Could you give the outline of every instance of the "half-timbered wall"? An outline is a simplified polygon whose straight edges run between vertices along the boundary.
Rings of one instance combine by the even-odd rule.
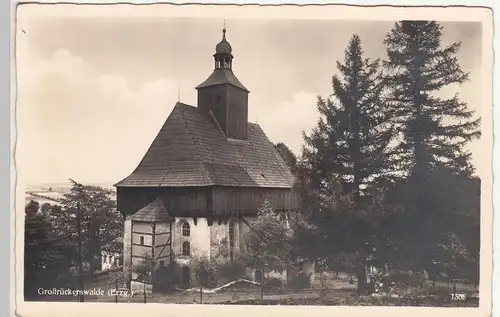
[[[170,263],[172,256],[172,244],[171,223],[156,223],[138,222],[127,220],[125,225],[124,258],[125,265],[130,271],[135,266],[140,264],[147,256],[154,258],[157,266],[160,265],[166,266]],[[131,271],[127,273],[134,281],[136,274]]]

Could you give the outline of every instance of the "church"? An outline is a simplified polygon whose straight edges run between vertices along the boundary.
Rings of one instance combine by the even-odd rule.
[[[167,266],[174,262],[179,266],[184,285],[190,285],[193,278],[191,259],[196,255],[213,256],[214,246],[222,241],[227,244],[231,258],[243,247],[245,233],[251,230],[249,221],[257,216],[257,210],[267,199],[272,205],[274,210],[284,214],[298,206],[293,192],[294,177],[260,126],[248,121],[248,99],[249,91],[234,74],[232,48],[226,37],[226,29],[224,28],[221,41],[215,46],[214,69],[208,78],[196,87],[198,96],[196,106],[177,103],[136,169],[127,177],[116,184],[117,192],[117,208],[125,218],[124,243],[124,271],[129,280],[134,281],[133,267],[147,255],[154,257],[159,266]]]

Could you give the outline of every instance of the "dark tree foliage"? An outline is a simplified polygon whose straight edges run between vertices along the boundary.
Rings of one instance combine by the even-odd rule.
[[[41,206],[41,212],[51,224],[55,235],[71,244],[74,250],[72,260],[77,262],[77,248],[78,238],[76,218],[77,206],[80,206],[81,234],[84,263],[88,263],[92,272],[96,269],[100,269],[100,260],[101,252],[113,254],[118,254],[122,252],[123,248],[123,219],[115,207],[115,203],[110,190],[94,186],[86,186],[72,181],[72,186],[70,192],[60,201],[61,205],[53,205],[46,203]]]
[[[345,53],[345,59],[343,63],[338,62],[337,67],[340,73],[332,78],[333,92],[332,99],[325,99],[319,96],[317,105],[320,115],[320,119],[317,126],[310,135],[305,136],[305,146],[302,155],[312,172],[313,187],[320,189],[334,179],[339,182],[344,193],[353,197],[358,203],[365,187],[369,187],[378,176],[390,172],[392,167],[390,143],[392,137],[390,121],[391,114],[383,102],[382,92],[384,87],[378,60],[364,59],[360,38],[355,34],[350,41]]]
[[[395,24],[394,28],[388,33],[385,40],[388,58],[384,64],[389,72],[387,80],[390,88],[390,100],[396,119],[397,128],[402,140],[398,145],[399,167],[401,171],[423,175],[426,169],[431,168],[438,163],[446,165],[457,171],[474,172],[470,161],[471,153],[463,147],[472,139],[479,136],[480,119],[474,119],[474,111],[468,109],[466,104],[458,99],[458,94],[449,99],[439,96],[443,88],[452,85],[459,85],[468,80],[468,74],[462,70],[455,55],[461,47],[460,41],[442,48],[442,26],[435,22],[423,21],[403,21]]]
[[[475,269],[479,264],[480,230],[479,224],[480,218],[480,181],[476,177],[472,177],[466,173],[457,174],[453,169],[447,166],[439,165],[425,175],[427,181],[428,191],[426,198],[426,204],[431,210],[420,211],[413,203],[414,189],[415,184],[409,179],[401,180],[397,182],[388,190],[386,204],[393,206],[393,213],[382,221],[379,228],[378,239],[388,261],[393,268],[408,269],[417,271],[428,270],[436,270],[434,263],[443,261],[443,247],[453,238],[454,243],[459,243],[467,250],[468,256],[457,265],[475,275]]]
[[[111,191],[100,187],[83,185],[71,180],[72,186],[69,193],[66,194],[62,202],[63,208],[55,211],[52,216],[58,230],[65,235],[67,239],[76,245],[77,241],[76,216],[77,207],[79,206],[82,226],[82,236],[83,254],[85,262],[90,263],[91,272],[100,267],[100,257],[102,251],[113,254],[121,252],[123,247],[123,220],[116,208],[114,198],[113,200]]]
[[[297,161],[298,161],[297,157],[285,144],[280,142],[280,143],[275,144],[275,148],[280,155],[283,160],[287,165],[290,168],[291,172],[295,174],[297,167]]]
[[[453,240],[452,245],[466,245],[469,250],[468,260],[478,258],[479,212],[479,183],[472,175],[474,170],[470,162],[471,153],[464,146],[474,138],[480,136],[479,128],[480,120],[474,118],[474,112],[455,95],[451,98],[443,98],[442,89],[451,85],[459,85],[468,80],[468,74],[462,70],[455,55],[461,47],[461,42],[442,47],[442,26],[435,22],[423,21],[403,21],[396,23],[385,39],[388,57],[384,64],[388,73],[387,82],[389,89],[388,103],[394,115],[394,123],[398,133],[397,156],[397,169],[407,177],[396,182],[389,194],[389,204],[394,204],[396,213],[387,218],[380,232],[385,233],[384,248],[394,266],[420,271],[431,267],[433,263],[442,262],[443,249]],[[448,263],[447,268],[454,266]],[[462,249],[449,247],[454,250]]]
[[[67,281],[73,252],[70,245],[66,241],[55,234],[50,222],[44,214],[39,211],[37,202],[31,201],[25,208],[26,215],[25,220],[24,287],[24,294],[25,298],[30,298],[38,296],[37,290],[40,288],[49,289],[53,287],[62,287]]]
[[[345,60],[336,64],[340,74],[332,78],[333,93],[332,98],[326,99],[318,96],[318,109],[321,116],[317,126],[310,135],[305,136],[305,144],[302,155],[305,168],[309,172],[306,193],[304,200],[314,212],[310,215],[310,220],[317,225],[320,239],[320,247],[329,246],[325,253],[329,259],[324,259],[330,263],[339,262],[334,258],[350,259],[350,263],[344,263],[344,266],[356,266],[353,270],[358,278],[358,291],[364,292],[366,281],[364,268],[366,259],[373,249],[372,242],[376,229],[378,210],[374,209],[373,187],[379,185],[382,176],[390,174],[392,167],[392,151],[390,143],[393,136],[391,124],[391,114],[385,106],[383,98],[384,83],[380,68],[380,61],[364,58],[360,38],[354,34],[345,52]]]

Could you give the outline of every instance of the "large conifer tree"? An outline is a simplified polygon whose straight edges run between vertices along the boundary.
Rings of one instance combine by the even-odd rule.
[[[405,260],[411,268],[417,270],[428,269],[441,255],[440,244],[445,243],[448,235],[459,232],[461,214],[473,214],[467,204],[459,204],[461,196],[456,196],[462,189],[459,184],[459,180],[468,180],[474,171],[470,161],[471,153],[464,147],[472,138],[481,136],[479,130],[480,120],[474,118],[474,112],[455,95],[448,99],[443,97],[443,89],[451,85],[460,85],[468,80],[468,74],[461,69],[456,55],[462,44],[458,42],[442,47],[443,26],[431,21],[403,21],[397,23],[385,38],[388,59],[385,63],[388,72],[389,104],[395,118],[394,122],[399,135],[397,147],[398,168],[408,176],[394,187],[391,195],[397,203],[401,212],[398,218],[391,218],[389,227],[384,231],[398,247],[393,248],[394,255]],[[472,193],[468,193],[467,199],[473,200]],[[478,210],[472,208],[478,216]]]
[[[398,129],[402,138],[398,146],[401,170],[409,173],[414,172],[418,175],[424,175],[428,169],[442,163],[458,171],[474,171],[469,161],[471,154],[463,146],[474,137],[478,137],[480,133],[478,130],[480,123],[479,119],[473,119],[474,112],[468,109],[466,104],[460,101],[457,95],[447,99],[438,96],[440,91],[447,86],[455,84],[460,85],[468,80],[468,74],[462,70],[455,55],[461,47],[460,41],[442,48],[442,26],[435,22],[423,21],[403,21],[395,24],[394,28],[387,35],[385,41],[387,48],[388,60],[384,63],[389,72],[388,85],[391,89],[390,97],[393,107]]]
[[[333,76],[332,82],[333,90],[332,98],[318,97],[317,107],[321,116],[317,126],[310,135],[305,135],[305,146],[301,155],[309,174],[310,187],[313,191],[314,209],[310,219],[317,225],[321,237],[328,240],[322,242],[320,248],[328,247],[328,257],[344,254],[354,255],[359,293],[365,292],[366,282],[365,267],[367,257],[372,250],[374,234],[376,230],[373,210],[369,210],[373,200],[368,193],[379,177],[392,170],[390,141],[392,137],[391,114],[384,105],[383,100],[384,83],[380,74],[379,60],[364,59],[360,38],[355,34],[351,39],[345,52],[345,61],[336,63],[339,75]]]
[[[360,37],[355,34],[351,39],[345,53],[345,59],[343,63],[337,62],[339,74],[332,77],[333,94],[331,98],[325,99],[319,96],[317,106],[320,114],[320,118],[317,126],[310,135],[305,136],[306,145],[303,150],[303,159],[307,162],[312,173],[313,185],[316,189],[325,188],[334,178],[342,187],[342,191],[358,203],[366,187],[368,187],[380,176],[391,171],[391,153],[389,145],[392,137],[390,122],[390,113],[386,108],[382,100],[383,82],[380,75],[379,60],[364,59]]]

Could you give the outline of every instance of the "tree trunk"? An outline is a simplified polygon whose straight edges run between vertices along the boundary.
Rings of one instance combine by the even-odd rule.
[[[117,293],[118,285],[118,277],[115,277],[115,303],[118,303],[118,297]]]
[[[454,298],[456,294],[456,281],[454,277],[452,277],[452,284],[453,282],[452,291]]]
[[[366,272],[362,271],[360,271],[357,275],[357,294],[360,295],[366,295],[367,291],[368,291],[367,286],[366,276]]]
[[[367,292],[367,290],[366,269],[364,263],[364,261],[361,261],[361,263],[357,268],[356,272],[357,282],[357,294],[360,295],[365,295]],[[364,256],[364,253],[361,255]]]
[[[203,287],[201,284],[200,289],[200,304],[203,304]]]
[[[265,278],[264,271],[262,271],[261,278],[261,292],[260,297],[261,301],[263,301],[264,295],[264,282]]]
[[[142,299],[144,299],[144,303],[148,302],[147,301],[146,292],[146,282],[144,278],[143,283],[143,291],[144,295],[143,293],[144,298]]]
[[[83,277],[83,269],[82,248],[81,226],[80,209],[80,203],[77,203],[76,215],[78,243],[78,279],[80,291],[83,293],[79,296],[79,302],[84,302],[84,297],[83,292],[84,288]]]

